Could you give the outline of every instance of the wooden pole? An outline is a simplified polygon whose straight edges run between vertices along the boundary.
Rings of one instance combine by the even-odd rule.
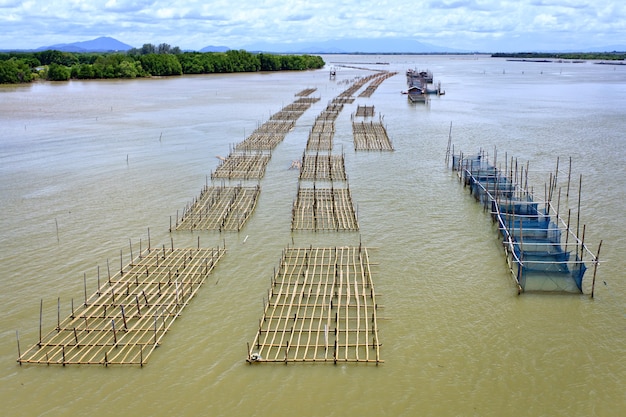
[[[19,334],[17,329],[16,331],[16,336],[18,355],[18,360],[17,360],[21,367],[22,364],[21,355],[21,354],[19,338]]]
[[[602,239],[599,244],[597,253],[595,259],[594,266],[594,270],[592,284],[591,298],[594,298],[595,284],[596,278],[597,268],[599,261],[600,252],[602,244]]]
[[[40,308],[39,327],[39,341],[38,346],[41,347],[42,341],[42,324],[43,306],[43,299],[41,299],[40,302]]]

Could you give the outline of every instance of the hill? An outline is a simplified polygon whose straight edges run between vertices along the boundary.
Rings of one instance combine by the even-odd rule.
[[[100,37],[92,40],[63,44],[58,44],[40,47],[36,49],[37,51],[50,50],[57,50],[65,52],[99,52],[122,51],[126,51],[133,48],[133,47],[110,37]]]

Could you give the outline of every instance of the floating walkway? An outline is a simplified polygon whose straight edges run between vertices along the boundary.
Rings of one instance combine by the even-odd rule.
[[[201,230],[236,231],[241,230],[256,205],[260,191],[260,186],[247,187],[241,186],[205,186],[202,190],[199,197],[185,207],[180,220],[177,212],[175,230]]]
[[[465,185],[476,199],[488,209],[498,226],[510,270],[518,286],[518,293],[525,291],[553,291],[583,293],[582,281],[588,265],[593,266],[593,279],[594,285],[600,247],[596,256],[588,249],[584,242],[584,225],[581,239],[579,236],[579,227],[571,228],[571,210],[568,211],[567,220],[560,217],[560,188],[556,208],[552,201],[556,187],[558,168],[546,190],[546,200],[538,201],[529,189],[527,184],[528,168],[518,170],[512,159],[510,166],[500,170],[488,161],[487,156],[483,154],[467,157],[460,154],[452,156],[452,165]]]
[[[334,362],[362,362],[381,363],[377,319],[377,305],[367,248],[359,247],[312,248],[288,248],[284,250],[278,271],[274,274],[258,332],[252,344],[248,346],[248,362]]]
[[[357,218],[349,188],[339,188],[332,186],[329,188],[319,188],[314,184],[312,188],[298,186],[297,196],[292,209],[292,230],[329,231],[355,231],[359,229]]]
[[[58,303],[58,322],[56,328],[43,336],[41,326],[43,300],[41,305],[39,341],[18,357],[19,364],[76,365],[144,365],[176,319],[195,295],[226,250],[218,248],[176,249],[164,247],[160,249],[148,249],[112,276],[109,271],[102,286],[98,275],[98,291],[88,299],[85,285],[85,302],[75,308],[72,299],[71,314],[62,320]]]

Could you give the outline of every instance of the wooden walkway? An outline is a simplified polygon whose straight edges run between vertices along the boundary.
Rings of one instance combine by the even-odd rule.
[[[279,269],[274,275],[257,334],[252,345],[248,346],[248,362],[370,362],[381,363],[377,319],[377,305],[367,248],[358,247],[343,247],[327,248],[311,247],[307,248],[288,248],[284,250]]]
[[[309,154],[305,153],[302,158],[299,180],[308,180],[319,181],[324,180],[335,181],[333,180],[343,181],[347,180],[345,168],[345,160],[344,155],[340,155],[320,154],[319,152],[315,154]]]
[[[329,188],[319,188],[314,185],[312,188],[298,187],[297,197],[292,210],[292,230],[331,231],[354,231],[359,229],[357,218],[349,188],[336,188],[332,186]]]
[[[270,160],[271,156],[269,153],[263,153],[259,152],[253,153],[247,153],[231,153],[227,158],[222,161],[214,173],[210,174],[212,179],[255,179],[257,180],[262,179],[265,173],[266,167]]]
[[[179,249],[148,249],[112,276],[110,272],[102,285],[98,276],[99,289],[89,299],[85,289],[85,302],[75,309],[72,301],[71,314],[61,321],[59,302],[57,327],[42,337],[40,317],[40,341],[19,356],[18,363],[48,364],[117,365],[144,365],[148,359],[186,305],[190,302],[224,253],[225,249],[215,248]]]
[[[394,150],[385,128],[382,123],[376,123],[372,122],[368,123],[362,122],[352,122],[355,151],[356,150],[369,150],[390,151]]]
[[[237,186],[233,187],[221,186],[205,186],[196,200],[186,206],[180,220],[177,213],[175,230],[208,230],[229,231],[239,231],[255,208],[260,191],[260,186],[250,187]]]

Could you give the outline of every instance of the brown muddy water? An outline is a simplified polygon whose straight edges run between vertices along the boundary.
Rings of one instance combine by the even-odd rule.
[[[513,62],[481,56],[338,56],[324,56],[328,67],[314,72],[194,76],[156,79],[47,83],[0,87],[0,303],[2,314],[0,349],[0,396],[3,416],[121,415],[312,416],[616,416],[626,414],[626,236],[626,150],[626,66],[563,62]],[[23,351],[38,340],[40,299],[44,306],[44,332],[55,327],[59,297],[63,316],[69,314],[71,298],[82,300],[85,273],[89,294],[96,291],[96,269],[148,235],[155,246],[173,240],[178,247],[227,245],[227,253],[144,367],[18,365],[16,331]],[[369,248],[380,309],[379,326],[383,364],[246,364],[247,344],[254,338],[271,278],[284,247],[354,245],[360,241]],[[583,295],[517,294],[493,224],[444,163],[451,123],[454,148],[469,153],[484,149],[530,162],[532,184],[542,190],[558,159],[571,162],[576,186],[582,173],[581,224],[586,224],[586,242],[594,251],[603,239],[594,299],[590,298],[591,272],[586,272]],[[345,107],[336,123],[335,152],[344,152],[352,197],[358,207],[359,233],[290,233],[291,209],[297,188],[297,172],[288,167],[301,156],[315,116],[356,77],[371,74],[367,71],[339,66],[336,80],[329,80],[329,68],[339,64],[397,71],[370,96]],[[320,97],[271,155],[255,212],[240,233],[169,232],[169,218],[194,198],[228,151],[306,88],[318,88],[313,96]],[[359,104],[374,105],[394,144],[395,152],[354,152],[350,116]],[[411,105],[400,92],[406,89],[404,73],[408,68],[430,68],[446,93],[424,105]]]

